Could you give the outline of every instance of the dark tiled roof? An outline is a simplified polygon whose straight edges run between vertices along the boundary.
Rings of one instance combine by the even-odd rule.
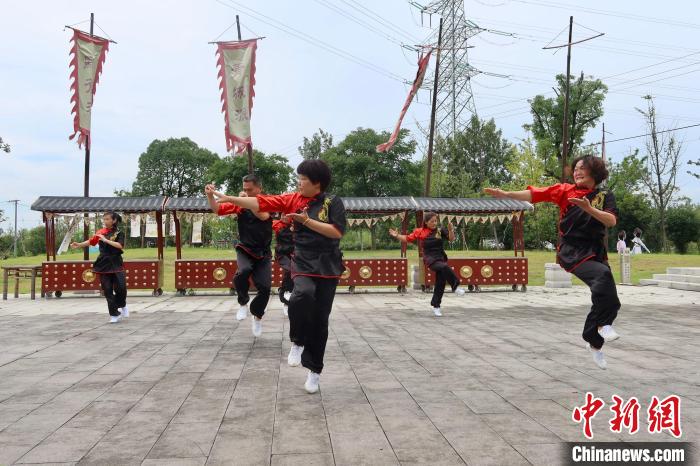
[[[128,213],[162,211],[162,207],[165,200],[165,196],[139,197],[94,197],[62,196],[41,196],[32,204],[31,209],[37,211],[59,213],[86,212],[103,212],[109,210]]]
[[[532,210],[532,205],[526,202],[507,199],[481,198],[416,198],[405,196],[403,197],[343,197],[342,200],[347,213],[386,213],[407,211],[411,212],[427,210],[439,212],[468,213],[492,213],[509,212],[525,210]],[[207,199],[203,198],[169,198],[164,208],[168,211],[197,212],[209,212],[210,210]]]
[[[417,208],[412,197],[342,197],[343,203],[347,212],[364,212],[368,213],[373,212],[381,213],[388,212],[413,211]]]
[[[201,197],[199,198],[169,198],[165,206],[165,211],[173,211],[190,212],[205,213],[211,211],[207,198]]]
[[[482,198],[428,198],[416,197],[415,199],[417,210],[441,212],[466,213],[492,213],[533,210],[533,205],[527,202],[508,199]]]

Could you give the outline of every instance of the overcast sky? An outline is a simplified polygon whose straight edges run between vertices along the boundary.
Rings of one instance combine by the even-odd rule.
[[[0,208],[12,214],[10,199],[21,199],[19,226],[38,226],[41,216],[27,207],[40,195],[83,195],[83,152],[68,137],[72,130],[68,72],[70,31],[62,27],[87,20],[91,11],[96,14],[95,34],[106,34],[119,43],[111,45],[93,104],[91,195],[111,195],[114,189],[129,188],[136,174],[138,157],[152,140],[186,136],[223,157],[226,153],[212,42],[241,15],[244,37],[266,36],[259,44],[252,126],[254,147],[287,156],[294,167],[300,160],[296,147],[321,127],[339,139],[359,126],[388,130],[395,122],[409,87],[400,81],[413,79],[417,56],[397,45],[424,40],[432,30],[421,26],[419,11],[405,0],[281,0],[103,1],[57,0],[38,3],[1,0],[0,59],[0,134],[13,148],[10,156],[0,154]],[[645,1],[465,0],[466,16],[481,27],[511,33],[515,36],[481,33],[471,41],[470,60],[479,70],[511,76],[506,79],[479,74],[472,82],[478,116],[493,119],[512,143],[525,136],[522,125],[531,121],[526,100],[537,94],[551,92],[555,74],[565,71],[565,50],[555,54],[541,49],[568,25],[568,15],[574,15],[574,41],[602,32],[606,35],[574,47],[571,73],[599,76],[610,87],[604,117],[609,140],[646,133],[643,119],[633,107],[645,105],[641,95],[655,94],[661,126],[670,128],[700,123],[700,97],[696,83],[700,70],[700,48],[693,48],[700,35],[697,2],[685,1],[655,2]],[[700,182],[686,174],[687,160],[699,158],[700,126],[677,132],[685,142],[680,193],[700,203]],[[404,127],[412,129],[429,118],[428,96],[425,92],[407,114]],[[643,148],[644,138],[608,144],[608,156],[617,162],[633,147]],[[601,132],[599,127],[588,132],[587,142],[598,142]],[[234,26],[218,40],[236,39]],[[565,32],[554,43],[566,43]]]

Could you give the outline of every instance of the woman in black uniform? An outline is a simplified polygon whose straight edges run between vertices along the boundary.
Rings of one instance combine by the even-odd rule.
[[[449,222],[447,228],[443,227],[438,228],[439,217],[435,212],[425,212],[422,227],[416,229],[408,235],[401,235],[394,229],[389,230],[390,236],[402,242],[412,242],[419,241],[419,246],[423,251],[423,259],[425,266],[434,272],[436,276],[433,295],[431,301],[431,305],[435,316],[442,316],[440,307],[446,283],[450,284],[453,292],[460,296],[465,294],[464,290],[459,287],[459,279],[447,262],[448,259],[443,245],[447,241],[455,241],[454,226]]]
[[[99,243],[99,254],[93,266],[93,270],[99,277],[102,290],[107,301],[110,318],[110,323],[116,323],[130,315],[126,303],[127,289],[122,257],[125,239],[124,232],[117,228],[122,220],[120,216],[114,212],[106,212],[103,216],[103,223],[104,227],[96,232],[95,236],[88,240],[80,243],[76,242],[71,243],[71,248],[79,248],[97,245]]]
[[[603,159],[590,155],[576,158],[571,165],[575,184],[560,183],[547,187],[537,187],[529,186],[524,191],[504,191],[500,189],[486,188],[484,192],[498,198],[508,198],[535,203],[550,202],[558,205],[560,210],[559,223],[559,243],[557,247],[557,257],[560,265],[588,285],[591,291],[592,306],[585,322],[582,337],[587,342],[595,363],[600,369],[605,369],[607,364],[602,351],[603,344],[620,338],[612,326],[621,305],[617,295],[615,282],[608,264],[606,238],[606,229],[616,225],[617,217],[617,209],[613,193],[599,189],[599,185],[609,176]]]
[[[309,371],[305,385],[307,393],[318,392],[328,334],[329,318],[338,282],[344,267],[339,245],[346,228],[345,209],[341,199],[325,193],[331,181],[331,171],[324,161],[316,159],[303,161],[298,167],[298,192],[279,195],[259,195],[255,197],[234,197],[224,196],[218,202],[228,202],[256,212],[282,212],[287,220],[294,222],[294,251],[291,264],[291,272],[294,285],[289,303],[290,335],[293,343],[288,360],[292,362],[299,360]]]

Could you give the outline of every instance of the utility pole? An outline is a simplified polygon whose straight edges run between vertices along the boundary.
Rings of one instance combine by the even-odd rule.
[[[90,164],[90,136],[89,133],[86,137],[84,176],[84,197],[89,197]],[[87,241],[89,237],[89,214],[85,212],[83,223],[83,240]],[[89,32],[90,36],[93,36],[94,30],[94,13],[90,13],[90,28]],[[89,260],[89,248],[83,248],[83,256],[84,260]]]
[[[425,198],[430,196],[430,189],[434,140],[437,101],[439,72],[440,66],[440,51],[442,40],[442,31],[443,19],[440,18],[437,49],[435,67],[435,72],[433,86],[431,115],[430,126],[426,167],[426,174],[424,194]]]
[[[570,75],[571,53],[571,46],[583,42],[602,36],[605,33],[601,33],[572,43],[573,24],[573,16],[570,16],[569,26],[568,41],[566,44],[554,46],[546,46],[542,49],[554,49],[567,47],[567,57],[566,74],[565,95],[564,108],[563,125],[562,148],[562,162],[561,177],[560,181],[563,183],[567,181],[567,160],[569,148],[569,111],[570,89]]]
[[[14,257],[17,257],[17,241],[18,237],[17,232],[17,212],[19,200],[9,200],[8,203],[14,203]]]
[[[251,143],[247,145],[248,167],[248,175],[252,175],[254,171],[253,155],[252,140],[251,138]],[[236,15],[237,34],[239,43],[242,39],[241,32],[241,28],[240,24],[239,15]]]
[[[563,122],[562,153],[562,165],[561,184],[566,181],[567,156],[568,154],[568,118],[569,114],[568,109],[570,94],[570,74],[571,52],[571,46],[573,26],[573,16],[570,16],[569,30],[567,48],[566,86],[565,87],[564,117]]]

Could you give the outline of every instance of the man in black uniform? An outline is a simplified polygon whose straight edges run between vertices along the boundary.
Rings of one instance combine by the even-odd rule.
[[[291,273],[294,285],[289,304],[290,334],[293,343],[287,360],[290,365],[302,365],[309,370],[305,386],[306,392],[315,393],[319,390],[320,375],[324,366],[324,358],[328,335],[329,319],[338,282],[345,269],[340,248],[340,240],[344,234],[346,226],[345,208],[341,199],[325,192],[331,183],[331,172],[324,160],[304,160],[297,168],[298,177],[298,192],[279,195],[259,195],[255,197],[224,197],[220,202],[230,202],[258,212],[279,212],[284,214],[287,221],[293,222],[294,236],[294,251],[291,263]]]
[[[224,195],[216,191],[214,185],[206,185],[205,190],[212,211],[220,216],[231,215],[237,215],[240,242],[236,245],[237,261],[237,270],[233,280],[240,306],[237,315],[237,320],[244,320],[247,316],[248,310],[250,280],[251,276],[258,293],[250,304],[250,311],[254,317],[252,321],[252,332],[255,337],[259,337],[262,332],[261,321],[268,303],[271,287],[271,258],[272,220],[269,214],[260,212],[255,213],[248,209],[243,209],[231,203],[218,203],[216,199]],[[262,188],[259,178],[254,175],[246,175],[243,179],[243,191],[239,194],[244,197],[254,197],[262,193]]]

